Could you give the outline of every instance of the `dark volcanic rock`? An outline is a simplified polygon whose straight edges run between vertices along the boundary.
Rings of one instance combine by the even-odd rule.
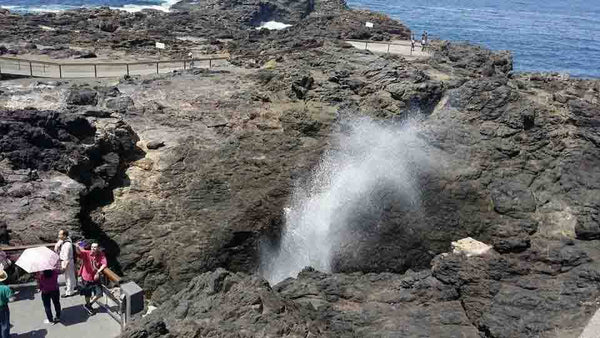
[[[600,182],[599,81],[569,80],[555,74],[513,74],[511,53],[494,52],[468,44],[433,42],[431,59],[413,62],[394,55],[382,56],[354,49],[338,40],[352,38],[379,40],[408,37],[408,28],[373,12],[348,10],[343,1],[223,1],[181,2],[172,13],[149,11],[134,14],[103,9],[80,10],[53,15],[0,16],[0,39],[14,45],[21,41],[60,46],[79,44],[89,49],[107,47],[143,54],[153,54],[156,39],[169,44],[168,55],[185,55],[191,43],[176,36],[208,37],[205,52],[228,51],[233,57],[226,71],[204,70],[122,80],[116,88],[73,87],[65,100],[72,114],[11,112],[2,115],[0,174],[0,214],[14,234],[13,243],[28,243],[52,237],[59,224],[103,239],[124,274],[144,287],[159,310],[128,329],[125,336],[291,336],[372,337],[399,336],[434,337],[575,337],[596,309],[599,295]],[[390,126],[410,120],[433,165],[427,170],[414,169],[415,197],[410,203],[392,191],[377,189],[364,200],[377,199],[377,203],[355,203],[353,217],[344,221],[353,238],[334,249],[331,275],[308,270],[271,288],[251,272],[257,271],[261,241],[277,241],[285,224],[284,211],[294,187],[305,184],[324,153],[333,146],[331,138],[347,132],[346,120],[367,117]],[[494,246],[488,255],[477,257],[446,255],[452,241],[468,236]],[[137,139],[126,123],[79,104],[117,112],[139,133],[143,143],[153,149],[155,140],[168,144],[169,148],[132,158]],[[256,31],[254,26],[270,18],[294,24],[284,31]],[[73,50],[57,48],[49,53],[72,56]],[[40,30],[39,24],[62,28],[52,33]],[[374,29],[362,28],[365,21],[375,22]],[[103,23],[114,23],[107,32],[101,30]]]
[[[77,234],[83,233],[94,236],[81,222],[82,211],[85,207],[88,198],[95,203],[101,203],[101,196],[121,179],[122,170],[127,160],[135,155],[136,136],[130,128],[121,121],[114,119],[106,119],[94,125],[82,116],[49,111],[21,110],[12,111],[0,110],[0,174],[3,179],[0,189],[0,214],[11,232],[10,244],[33,244],[42,241],[54,241],[58,229],[66,228]]]
[[[151,141],[145,144],[148,149],[157,149],[164,146],[165,145],[163,141]]]
[[[98,93],[92,89],[84,87],[73,87],[67,99],[67,104],[78,105],[90,105],[95,106],[98,102]]]
[[[107,109],[115,110],[119,112],[125,112],[131,108],[133,108],[134,104],[133,100],[129,97],[125,96],[121,96],[119,97],[107,99],[105,104]]]

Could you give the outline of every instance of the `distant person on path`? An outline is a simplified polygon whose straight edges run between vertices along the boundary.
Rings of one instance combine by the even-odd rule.
[[[415,49],[415,42],[414,35],[415,34],[411,35],[411,56],[412,54],[412,53]]]
[[[4,270],[0,270],[0,338],[10,338],[10,313],[9,309],[8,304],[13,294],[11,290],[8,286],[4,285],[4,281],[8,280],[8,275]]]
[[[58,241],[55,246],[55,250],[59,255],[61,262],[61,268],[64,272],[65,280],[65,292],[61,297],[68,297],[72,296],[76,294],[76,290],[77,281],[75,271],[75,264],[72,240],[69,236],[69,232],[65,229],[61,229],[58,234]]]
[[[424,31],[423,35],[422,33],[422,38],[421,42],[422,46],[422,51],[424,51],[427,45],[428,41],[428,35],[426,31]]]
[[[46,324],[54,324],[60,321],[61,311],[59,286],[58,281],[58,277],[60,273],[60,270],[57,269],[53,270],[44,270],[43,272],[39,272],[36,277],[37,279],[39,288],[41,292],[42,299],[47,319],[43,322]],[[53,317],[51,307],[51,302],[53,303],[56,315],[57,316]]]
[[[97,242],[91,243],[91,250],[83,250],[76,246],[77,253],[82,261],[80,272],[82,279],[83,286],[80,292],[85,298],[85,303],[84,307],[90,315],[94,314],[94,310],[92,306],[103,294],[100,279],[102,272],[107,266],[107,261],[105,256],[101,251]]]

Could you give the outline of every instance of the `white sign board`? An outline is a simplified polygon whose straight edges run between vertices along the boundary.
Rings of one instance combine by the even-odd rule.
[[[156,43],[155,45],[157,49],[165,49],[166,47],[167,46],[163,43],[157,42]]]
[[[366,21],[365,26],[369,28],[373,28],[374,26],[375,25],[371,22],[367,22]]]

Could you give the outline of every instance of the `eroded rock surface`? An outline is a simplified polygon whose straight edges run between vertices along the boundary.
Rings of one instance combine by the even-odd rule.
[[[81,222],[86,205],[102,204],[101,197],[122,179],[121,175],[124,164],[134,153],[136,136],[130,128],[120,120],[110,119],[99,121],[90,121],[81,115],[29,109],[30,110],[0,110],[0,174],[3,179],[0,183],[0,215],[11,231],[10,244],[31,244],[54,241],[58,229],[65,228],[71,230],[76,236],[84,232],[97,231],[97,229],[85,229]]]
[[[447,42],[434,43],[430,59],[409,61],[399,56],[381,56],[350,48],[337,38],[384,39],[406,35],[399,22],[363,37],[352,20],[377,19],[375,13],[348,11],[337,1],[317,1],[310,12],[302,0],[288,7],[286,1],[236,3],[208,1],[197,7],[183,2],[178,13],[124,14],[102,9],[47,16],[47,20],[69,20],[80,15],[99,15],[101,34],[115,34],[114,46],[139,53],[154,36],[141,29],[138,40],[128,40],[133,28],[157,29],[179,19],[170,34],[198,34],[207,24],[231,33],[232,42],[209,45],[234,53],[230,65],[210,70],[192,70],[85,85],[73,82],[2,87],[0,102],[14,108],[51,106],[62,113],[38,113],[13,122],[23,112],[12,109],[2,115],[2,155],[0,183],[3,216],[17,243],[38,240],[23,224],[39,224],[35,231],[54,237],[54,225],[63,224],[101,238],[121,272],[144,287],[160,310],[130,327],[125,337],[189,336],[353,336],[576,337],[598,306],[600,217],[600,137],[598,129],[600,81],[572,79],[550,74],[513,74],[510,53]],[[295,185],[305,182],[335,136],[345,132],[344,122],[361,116],[386,124],[412,119],[418,122],[418,135],[427,145],[436,169],[417,173],[415,179],[421,191],[414,206],[393,194],[384,194],[376,208],[348,221],[354,239],[336,250],[331,275],[308,270],[271,288],[256,274],[261,239],[276,241],[284,225],[283,210]],[[492,245],[494,249],[479,257],[448,254],[452,241],[467,237]],[[281,32],[250,31],[238,36],[236,31],[270,18],[292,23],[296,26]],[[33,210],[59,210],[43,218],[57,221],[47,225],[30,220]],[[92,203],[86,196],[98,196],[102,203]],[[215,26],[215,12],[223,16]],[[7,20],[29,20],[11,16]]]

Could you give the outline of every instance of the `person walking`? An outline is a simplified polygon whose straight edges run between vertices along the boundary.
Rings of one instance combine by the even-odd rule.
[[[69,297],[76,294],[77,281],[75,271],[75,262],[73,248],[73,244],[68,231],[62,228],[58,233],[58,241],[55,246],[55,252],[58,253],[61,261],[61,268],[64,272],[65,280],[65,292],[61,297]]]
[[[37,279],[39,288],[41,292],[42,300],[47,318],[44,323],[52,325],[59,322],[61,314],[60,295],[58,280],[60,270],[56,269],[54,270],[46,270],[37,273]],[[53,318],[51,307],[51,302],[53,303],[56,316]]]
[[[91,315],[95,314],[92,306],[103,294],[100,278],[103,270],[107,267],[107,261],[103,252],[101,251],[97,242],[92,242],[90,250],[86,250],[82,249],[78,246],[76,246],[77,253],[82,262],[80,272],[83,285],[80,292],[85,298],[85,302],[84,309]]]
[[[10,300],[13,295],[12,290],[7,286],[3,283],[8,279],[8,274],[4,270],[0,270],[0,338],[10,338],[10,313],[9,309],[8,304]]]
[[[411,35],[411,51],[410,55],[412,55],[413,51],[414,53],[415,47],[415,39],[414,35],[415,34]]]

